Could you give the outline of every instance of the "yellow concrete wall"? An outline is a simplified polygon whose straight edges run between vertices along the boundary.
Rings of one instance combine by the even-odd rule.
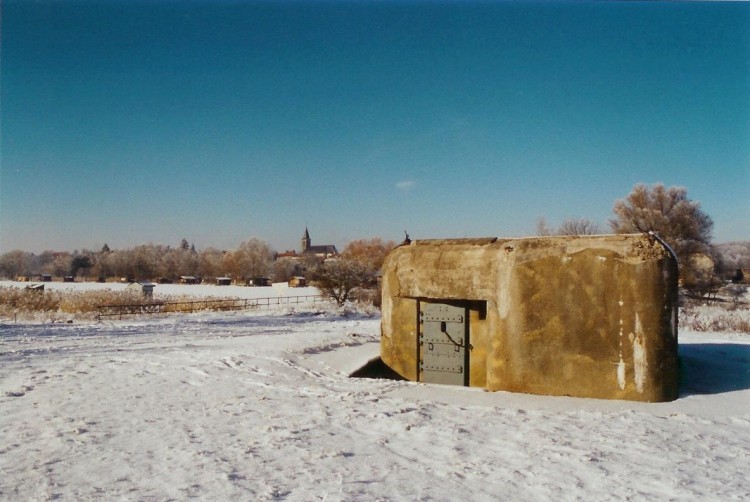
[[[657,239],[646,235],[601,236],[512,239],[471,239],[416,241],[392,251],[383,266],[383,290],[381,356],[384,362],[407,379],[417,380],[417,300],[470,300],[486,302],[486,313],[471,309],[470,385],[489,389],[541,394],[651,401],[675,400],[678,390],[677,328],[677,264],[672,254]]]

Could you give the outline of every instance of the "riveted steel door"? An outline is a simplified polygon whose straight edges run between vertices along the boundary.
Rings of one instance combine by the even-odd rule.
[[[456,385],[469,385],[468,373],[469,363],[468,358],[470,353],[466,349],[469,344],[469,334],[468,311],[467,307],[443,303],[419,302],[419,381],[433,383]]]

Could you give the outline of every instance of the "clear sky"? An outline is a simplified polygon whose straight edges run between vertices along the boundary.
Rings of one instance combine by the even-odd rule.
[[[314,243],[344,245],[354,238],[401,239],[406,228],[413,238],[532,235],[540,215],[555,226],[566,217],[588,217],[606,229],[614,201],[627,195],[637,182],[684,186],[715,221],[715,242],[750,239],[750,3],[608,3],[408,1],[271,2],[158,0],[34,1],[3,0],[1,54],[0,253],[19,248],[27,251],[122,248],[149,242],[176,246],[184,236],[199,249],[211,246],[228,249],[255,235],[279,250],[296,248],[307,224]]]

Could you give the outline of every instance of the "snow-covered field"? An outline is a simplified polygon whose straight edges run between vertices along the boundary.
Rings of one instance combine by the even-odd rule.
[[[674,402],[654,404],[523,395],[386,380],[348,378],[348,374],[378,354],[379,318],[353,314],[345,316],[320,304],[307,309],[201,314],[73,324],[17,324],[0,320],[0,500],[158,500],[195,498],[209,500],[741,500],[750,498],[750,335],[680,332],[680,353],[684,369],[681,397]]]

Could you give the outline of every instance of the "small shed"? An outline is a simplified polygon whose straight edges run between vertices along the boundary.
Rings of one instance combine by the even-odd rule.
[[[19,282],[29,282],[31,281],[31,277],[27,276],[17,276],[16,281]]]
[[[44,273],[39,275],[39,281],[42,282],[51,282],[52,280],[52,275],[47,273]]]
[[[272,283],[271,279],[267,277],[252,277],[247,279],[246,284],[247,286],[260,287],[271,287]]]
[[[154,283],[146,282],[134,282],[127,286],[129,290],[139,291],[143,296],[148,298],[152,297],[155,285]]]
[[[227,286],[231,285],[231,278],[229,277],[217,277],[216,280],[216,285],[221,286]]]
[[[383,266],[381,336],[381,357],[384,363],[406,379],[423,382],[469,386],[523,393],[644,401],[671,401],[678,397],[679,369],[677,353],[677,262],[673,252],[657,236],[625,235],[508,239],[494,238],[413,241],[390,252]]]
[[[200,282],[198,278],[194,276],[180,276],[179,281],[182,284],[197,284]]]
[[[75,282],[75,280],[74,276],[68,275],[63,277],[63,282],[70,283]]]
[[[290,278],[288,282],[289,287],[295,288],[300,287],[306,287],[307,285],[307,280],[305,277],[299,276],[295,276],[291,278]]]

